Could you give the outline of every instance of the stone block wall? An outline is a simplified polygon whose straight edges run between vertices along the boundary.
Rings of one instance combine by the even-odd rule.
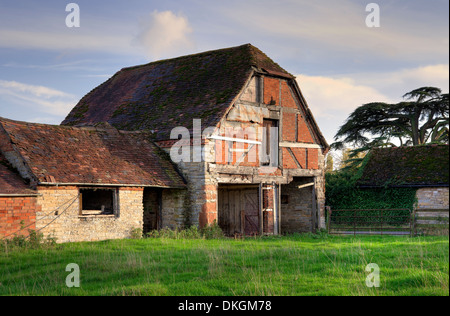
[[[169,190],[162,190],[162,217],[161,222],[162,228],[168,228],[172,229],[183,228],[189,225],[188,220],[189,214],[187,214],[189,200],[188,199],[187,190],[178,190],[173,189]]]
[[[449,187],[442,187],[440,188],[422,188],[417,191],[416,196],[418,200],[417,209],[449,209]]]
[[[129,238],[132,230],[136,228],[142,229],[143,225],[143,188],[117,188],[117,195],[118,207],[115,215],[100,215],[80,216],[80,208],[79,189],[76,187],[38,187],[38,192],[42,195],[36,200],[41,207],[41,210],[35,214],[37,218],[36,229],[41,231],[45,236],[55,237],[58,242],[96,241],[100,240]]]
[[[434,188],[422,188],[416,191],[417,202],[415,224],[415,234],[432,235],[441,235],[448,236],[449,230],[449,187],[436,187]]]
[[[183,227],[196,226],[203,227],[217,221],[218,202],[217,198],[218,190],[217,180],[214,175],[207,171],[209,162],[215,161],[214,141],[205,141],[199,150],[197,146],[191,146],[191,156],[189,162],[182,161],[176,164],[187,181],[188,190],[174,190],[172,194],[168,194],[166,200],[166,204],[163,204],[163,216],[167,217],[166,222],[168,227]],[[202,158],[198,157],[194,157],[195,153],[199,153],[202,152]],[[169,153],[171,148],[163,148]],[[170,208],[164,205],[173,205]]]
[[[281,213],[281,230],[283,234],[296,233],[304,233],[312,231],[312,209],[313,205],[312,200],[312,186],[300,189],[298,187],[304,184],[313,182],[315,178],[296,178],[294,181],[287,185],[283,185],[281,191],[282,198]]]

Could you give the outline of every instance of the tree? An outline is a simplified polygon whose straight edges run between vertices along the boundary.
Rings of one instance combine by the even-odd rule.
[[[349,117],[343,126],[341,126],[335,137],[336,142],[332,144],[332,149],[341,150],[348,144],[361,149],[359,151],[367,150],[374,147],[405,145],[419,145],[429,143],[448,143],[449,135],[449,94],[443,94],[439,88],[431,87],[423,87],[407,93],[403,96],[404,101],[396,104],[377,102],[365,104],[355,110]],[[398,139],[397,145],[393,142]]]
[[[328,154],[326,160],[326,164],[325,173],[329,173],[333,172],[334,168],[334,164],[333,157],[331,154]]]
[[[357,149],[346,148],[342,150],[342,154],[340,160],[339,166],[339,170],[351,170],[358,166],[362,161],[365,158],[366,154],[365,152]]]

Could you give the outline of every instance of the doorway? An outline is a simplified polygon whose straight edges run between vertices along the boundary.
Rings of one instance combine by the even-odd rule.
[[[161,227],[161,210],[162,190],[153,188],[145,188],[143,198],[144,213],[143,220],[143,229],[144,235],[154,230],[159,230]]]
[[[230,186],[224,185],[219,187],[219,206],[218,223],[219,225],[226,235],[231,236],[237,235],[254,236],[260,234],[261,222],[261,215],[259,188],[258,186]]]

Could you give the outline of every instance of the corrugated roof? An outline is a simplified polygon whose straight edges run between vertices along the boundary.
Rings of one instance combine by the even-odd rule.
[[[0,133],[0,137],[9,138],[16,153],[18,153],[39,183],[58,184],[84,184],[115,185],[124,186],[129,185],[163,187],[184,187],[185,183],[168,157],[164,152],[151,142],[147,140],[148,136],[146,133],[138,133],[122,132],[112,128],[81,128],[28,123],[9,120],[0,118],[0,125],[7,133]],[[4,139],[1,143],[5,144]]]
[[[149,63],[145,65],[122,69],[111,78],[85,96],[70,113],[61,125],[93,125],[99,122],[107,122],[122,130],[144,130],[153,131],[155,140],[170,140],[170,131],[175,127],[180,126],[192,129],[193,119],[202,119],[202,127],[215,126],[221,119],[236,96],[240,93],[252,72],[256,69],[261,72],[291,78],[295,78],[274,62],[262,52],[253,45],[246,45]]]
[[[372,150],[367,163],[364,168],[362,176],[358,182],[361,187],[381,187],[385,186],[398,187],[442,186],[449,186],[449,145],[427,145],[425,146],[398,147],[392,148],[380,148]]]

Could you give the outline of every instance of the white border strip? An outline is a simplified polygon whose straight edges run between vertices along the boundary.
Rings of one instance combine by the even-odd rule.
[[[212,135],[214,136],[210,136],[209,139],[213,139],[218,140],[235,142],[253,144],[258,145],[262,145],[262,142],[255,141],[242,139],[226,137],[218,136]]]

